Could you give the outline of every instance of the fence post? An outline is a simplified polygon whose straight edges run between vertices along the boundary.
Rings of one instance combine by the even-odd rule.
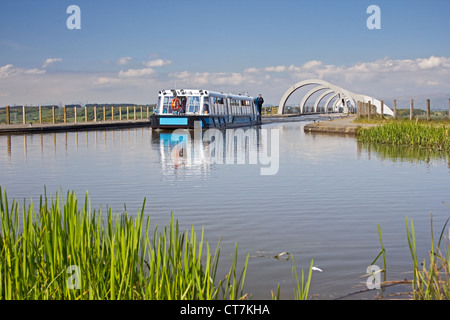
[[[134,120],[136,120],[136,106],[134,106]]]
[[[431,120],[430,115],[430,99],[427,99],[427,121],[430,121]]]
[[[147,106],[147,118],[149,118],[149,106]]]
[[[119,120],[122,120],[122,106],[120,106],[119,109]]]
[[[129,120],[129,106],[125,107],[127,108],[127,120]]]
[[[97,122],[97,115],[96,106],[94,106],[94,122]]]
[[[23,108],[23,124],[27,123],[26,122],[26,115],[25,106],[23,106],[22,110]]]
[[[413,115],[414,101],[415,100],[411,99],[410,110],[410,119],[412,122],[413,118]]]
[[[114,108],[112,105],[111,110],[111,114],[112,112],[111,119],[113,122],[114,118]]]
[[[89,107],[85,106],[85,122],[89,121],[88,120],[88,116],[87,109]]]
[[[394,119],[397,119],[397,102],[398,101],[394,100]]]
[[[66,111],[66,106],[64,106],[64,123],[66,123],[67,116]]]
[[[381,119],[383,119],[384,115],[384,102],[385,101],[381,100]]]
[[[43,107],[39,106],[39,122],[41,125],[42,121],[42,108]]]
[[[9,125],[10,123],[10,107],[8,106],[6,106],[6,124]],[[450,104],[450,100],[449,98],[449,102]],[[450,110],[450,105],[449,108]]]
[[[76,125],[77,121],[77,108],[75,105],[74,110],[74,122]]]
[[[142,106],[140,107],[141,119],[143,119],[143,107]]]
[[[106,113],[105,106],[103,106],[103,121],[106,121]]]
[[[52,106],[52,123],[55,124],[55,108],[56,107]]]

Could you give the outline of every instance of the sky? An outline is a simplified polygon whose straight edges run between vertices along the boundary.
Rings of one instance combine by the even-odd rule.
[[[125,103],[148,104],[156,103],[158,90],[177,88],[205,89],[254,95],[262,94],[267,104],[277,105],[285,92],[297,82],[308,79],[322,79],[349,91],[382,99],[431,99],[434,108],[450,99],[450,1],[446,0],[269,0],[194,0],[190,1],[166,0],[0,0],[0,107],[8,105],[84,104],[89,103]],[[72,5],[79,6],[79,15],[67,8]],[[375,4],[379,9],[379,15],[368,8]],[[71,28],[78,23],[80,28]]]

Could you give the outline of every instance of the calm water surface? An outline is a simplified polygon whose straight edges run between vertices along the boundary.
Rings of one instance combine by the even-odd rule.
[[[46,187],[48,195],[56,196],[56,192],[75,191],[82,206],[85,192],[89,192],[92,208],[120,212],[126,207],[127,213],[136,214],[146,198],[145,212],[150,218],[152,227],[168,225],[172,211],[184,231],[194,226],[199,234],[204,226],[206,239],[214,249],[221,237],[221,276],[231,264],[231,256],[237,243],[239,258],[238,264],[243,265],[246,253],[250,256],[245,288],[256,299],[269,299],[280,284],[282,299],[293,299],[292,256],[298,270],[308,268],[311,261],[322,271],[314,271],[310,292],[316,299],[335,299],[366,289],[365,271],[380,251],[378,228],[380,224],[387,255],[387,280],[411,279],[411,261],[406,235],[406,217],[413,219],[416,231],[419,253],[424,259],[430,244],[430,213],[433,213],[434,231],[438,235],[450,212],[450,175],[448,156],[424,154],[418,151],[359,144],[354,137],[305,134],[302,128],[307,121],[265,124],[259,130],[247,129],[220,135],[216,132],[200,139],[193,134],[160,132],[145,128],[108,131],[7,136],[0,136],[0,185],[8,196],[28,205],[31,197],[36,203]],[[279,259],[273,257],[284,252],[288,252]],[[390,294],[377,289],[377,294]],[[350,298],[362,298],[358,293]],[[272,174],[261,174],[270,169]]]

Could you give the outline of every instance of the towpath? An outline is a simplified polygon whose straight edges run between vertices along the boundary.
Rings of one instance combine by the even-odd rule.
[[[356,135],[357,127],[369,127],[376,126],[376,124],[369,124],[355,123],[356,115],[344,115],[344,116],[326,121],[318,121],[307,124],[304,128],[304,132],[317,133],[330,133],[341,134]]]

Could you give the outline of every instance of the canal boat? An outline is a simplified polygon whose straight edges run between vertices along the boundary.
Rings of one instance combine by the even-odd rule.
[[[255,102],[255,98],[248,95],[235,94],[231,94],[206,90],[198,90],[172,89],[159,91],[157,104],[153,114],[150,118],[151,127],[157,129],[173,129],[182,128],[193,129],[197,123],[201,128],[229,128],[256,125],[261,124],[261,117],[259,113]]]

